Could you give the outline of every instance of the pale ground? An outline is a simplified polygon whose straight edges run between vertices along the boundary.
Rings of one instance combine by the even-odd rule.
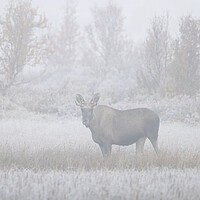
[[[65,119],[60,120],[50,119],[42,119],[38,120],[30,119],[32,120],[26,119],[2,119],[0,122],[1,132],[1,136],[0,145],[7,144],[5,145],[10,146],[13,148],[21,146],[26,146],[30,151],[34,151],[43,148],[50,148],[61,147],[65,146],[71,150],[76,150],[79,148],[91,148],[95,150],[99,148],[92,140],[90,130],[86,128],[82,124],[80,119],[71,119],[73,120]],[[159,144],[161,151],[166,149],[182,151],[193,151],[200,150],[200,125],[195,126],[191,126],[180,122],[162,122],[159,131]],[[129,152],[132,148],[135,152],[135,144],[127,147],[119,147],[122,149],[127,149]],[[149,141],[147,141],[145,147],[146,148],[151,148]]]
[[[1,131],[0,150],[0,199],[19,200],[31,199],[35,200],[58,199],[141,199],[181,199],[200,199],[200,126],[190,126],[183,123],[177,123],[161,122],[159,134],[159,145],[162,152],[160,158],[157,158],[149,141],[146,142],[144,155],[138,159],[135,155],[135,144],[128,147],[121,147],[115,146],[113,150],[113,155],[110,161],[103,161],[100,152],[99,148],[92,140],[90,131],[81,124],[81,119],[64,120],[44,119],[37,120],[33,119],[2,119],[0,122]]]

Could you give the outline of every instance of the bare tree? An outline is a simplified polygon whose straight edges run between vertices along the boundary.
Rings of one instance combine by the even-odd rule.
[[[130,67],[132,60],[132,49],[133,51],[132,41],[127,39],[127,38],[124,34],[123,28],[124,24],[124,20],[121,9],[113,3],[109,3],[107,6],[102,8],[96,7],[93,10],[93,24],[86,27],[87,38],[89,42],[89,48],[87,48],[84,57],[84,61],[92,67],[95,72],[99,72],[102,77],[109,71],[113,69],[118,70],[122,70]]]
[[[47,26],[47,22],[46,18],[39,15],[37,9],[32,7],[31,1],[19,0],[15,1],[11,0],[7,6],[6,10],[5,15],[0,21],[0,76],[1,80],[0,84],[1,90],[5,92],[10,87],[15,84],[19,84],[20,83],[16,80],[25,67],[30,66],[34,66],[42,62],[47,49],[47,35],[40,36],[37,30],[41,29],[45,29]]]
[[[149,92],[156,91],[160,89],[162,89],[162,87],[165,81],[166,69],[170,59],[170,37],[168,29],[168,16],[163,16],[159,17],[155,16],[148,31],[146,39],[144,43],[140,49],[138,51],[139,62],[138,65],[138,72],[137,77],[139,86],[145,88],[147,88]]]
[[[53,54],[50,59],[53,64],[59,69],[65,69],[70,70],[77,63],[78,59],[78,43],[80,35],[79,33],[79,29],[78,25],[76,21],[76,5],[77,5],[76,1],[68,0],[66,1],[66,5],[65,12],[63,23],[61,29],[55,37],[54,41],[53,42],[54,46],[53,47],[54,50]]]
[[[200,19],[196,19],[189,15],[181,19],[180,28],[179,26],[180,37],[174,41],[174,51],[173,60],[168,69],[168,90],[175,94],[180,94],[195,95],[199,91],[200,79]]]

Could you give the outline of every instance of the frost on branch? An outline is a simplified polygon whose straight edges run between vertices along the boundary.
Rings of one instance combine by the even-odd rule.
[[[37,9],[32,7],[31,1],[10,1],[6,9],[5,14],[0,21],[0,88],[2,93],[3,93],[12,86],[16,84],[20,84],[21,82],[19,79],[20,74],[22,73],[25,67],[35,66],[43,61],[44,56],[47,50],[47,35],[43,34],[41,37],[38,30],[47,28],[47,22],[46,18],[38,14]]]

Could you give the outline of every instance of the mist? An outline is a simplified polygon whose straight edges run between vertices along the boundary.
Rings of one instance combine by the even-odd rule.
[[[200,20],[199,6],[200,2],[196,0],[186,1],[143,0],[139,1],[127,0],[100,1],[94,0],[59,0],[55,1],[23,0],[16,0],[6,1],[0,0],[0,131],[0,199],[43,199],[187,199],[199,199],[199,192],[200,158],[199,154],[200,140]]]

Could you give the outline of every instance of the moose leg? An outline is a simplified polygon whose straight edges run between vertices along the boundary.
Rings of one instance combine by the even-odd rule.
[[[152,145],[157,155],[159,155],[158,141],[157,139],[150,139]]]
[[[141,153],[143,153],[144,144],[146,140],[146,137],[142,137],[144,138],[140,138],[136,143],[136,153],[137,155]]]
[[[110,156],[111,155],[111,151],[112,147],[110,144],[108,144],[102,143],[104,144],[99,144],[103,157],[106,158]]]

